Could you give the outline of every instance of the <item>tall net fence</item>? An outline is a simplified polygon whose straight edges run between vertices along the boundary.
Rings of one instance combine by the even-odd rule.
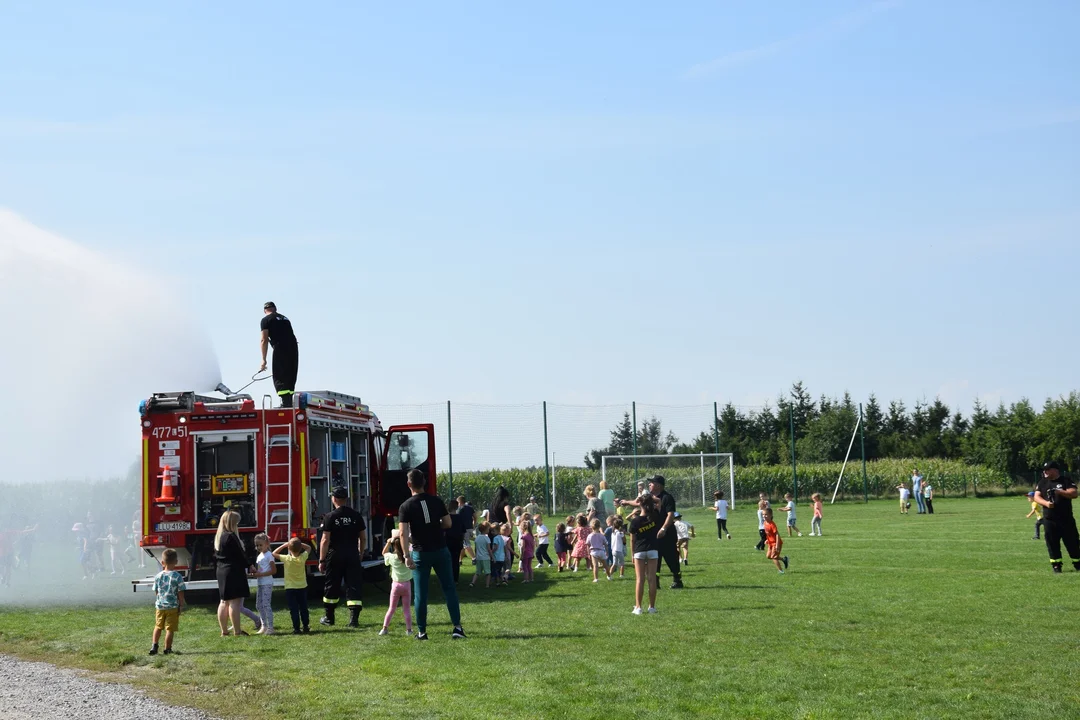
[[[712,437],[714,405],[678,406],[647,406],[631,403],[607,405],[579,405],[548,403],[493,405],[450,402],[406,405],[380,405],[376,409],[384,427],[410,423],[432,423],[435,427],[439,493],[467,496],[476,507],[486,507],[500,485],[508,488],[514,505],[525,505],[533,496],[542,507],[568,512],[584,508],[586,486],[601,487],[601,457],[613,451],[646,455],[658,451],[666,453],[701,436]],[[700,460],[679,460],[672,463],[659,459],[641,463],[635,476],[632,467],[614,490],[619,497],[635,497],[636,481],[653,473],[687,472],[686,502],[701,503]],[[717,471],[709,459],[708,497],[719,486]],[[720,480],[727,482],[727,466],[725,462]],[[715,440],[703,450],[715,453]]]
[[[512,505],[524,505],[534,496],[541,507],[563,514],[584,509],[586,486],[601,490],[603,456],[627,455],[631,458],[607,459],[607,482],[618,498],[631,498],[637,494],[637,483],[653,473],[663,474],[680,507],[712,504],[713,492],[720,491],[736,504],[752,500],[762,491],[775,498],[797,489],[799,501],[818,491],[829,501],[839,476],[840,463],[798,463],[798,483],[793,479],[787,421],[775,410],[742,406],[725,408],[718,403],[676,406],[633,403],[602,405],[579,405],[538,402],[512,405],[442,402],[400,405],[379,405],[375,408],[385,428],[396,424],[432,423],[436,436],[437,487],[441,496],[464,495],[478,508],[487,507],[500,484],[509,490]],[[912,460],[892,459],[872,462],[864,479],[858,458],[854,455],[839,486],[838,500],[896,495],[896,485],[910,476]],[[967,495],[1000,482],[958,461],[919,460],[918,465],[940,495]],[[743,451],[734,465],[734,494],[727,460],[716,453],[740,453],[738,436],[730,434],[730,414],[737,410],[749,424],[768,417],[776,444],[770,460]]]

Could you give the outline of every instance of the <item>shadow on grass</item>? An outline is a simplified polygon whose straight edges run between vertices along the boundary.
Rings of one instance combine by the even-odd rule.
[[[545,633],[523,634],[515,634],[505,633],[489,636],[493,639],[506,640],[523,640],[530,641],[540,639],[559,639],[580,638],[591,637],[582,633]]]
[[[759,605],[755,606],[734,606],[721,608],[717,608],[717,610],[724,611],[742,611],[775,610],[777,606],[773,605]]]
[[[719,583],[720,584],[686,586],[677,590],[671,590],[670,592],[722,589],[737,590],[774,590],[779,589],[779,586],[745,585],[739,585]],[[662,588],[661,592],[667,591],[667,588]]]

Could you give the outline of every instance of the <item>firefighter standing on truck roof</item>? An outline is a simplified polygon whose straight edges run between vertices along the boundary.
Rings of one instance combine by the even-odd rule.
[[[362,607],[361,591],[363,570],[361,561],[366,545],[366,525],[361,514],[347,505],[348,492],[345,487],[338,486],[333,489],[330,497],[335,508],[325,515],[321,529],[322,535],[319,546],[319,570],[325,574],[324,597],[325,615],[319,622],[324,625],[335,625],[335,609],[340,597],[341,584],[344,579],[346,587],[346,604],[350,612],[348,627],[359,627],[358,620]]]
[[[264,305],[264,316],[261,322],[261,345],[262,361],[259,372],[266,371],[268,345],[274,347],[272,371],[274,385],[281,402],[281,407],[292,407],[298,369],[298,345],[291,323],[287,317],[277,312],[276,304],[267,301]]]

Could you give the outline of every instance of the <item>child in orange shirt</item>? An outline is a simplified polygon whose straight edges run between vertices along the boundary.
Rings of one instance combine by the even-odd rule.
[[[780,552],[782,548],[783,540],[779,536],[777,528],[773,520],[773,514],[771,509],[767,508],[762,508],[764,512],[764,528],[766,535],[766,540],[767,558],[773,561],[780,574],[784,574],[786,568],[788,567],[789,561],[787,556],[780,557]]]

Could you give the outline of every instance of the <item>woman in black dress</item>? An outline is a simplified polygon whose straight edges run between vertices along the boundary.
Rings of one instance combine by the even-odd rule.
[[[256,572],[255,566],[249,564],[243,544],[237,532],[240,518],[239,512],[227,511],[222,515],[214,541],[217,579],[220,597],[220,601],[217,615],[222,636],[228,635],[228,623],[231,621],[234,636],[244,634],[240,626],[241,610],[244,601],[249,595],[248,572]]]

